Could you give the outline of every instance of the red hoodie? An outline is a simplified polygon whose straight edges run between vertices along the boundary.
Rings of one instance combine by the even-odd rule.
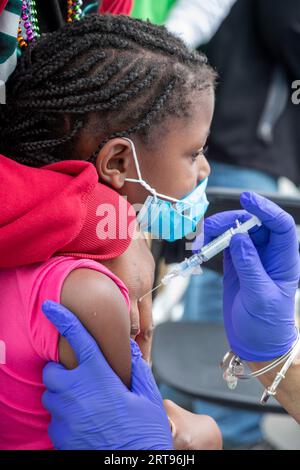
[[[37,169],[18,164],[12,160],[0,155],[0,267],[11,267],[45,261],[55,254],[71,254],[82,258],[101,259],[113,258],[123,253],[129,245],[133,234],[135,223],[135,215],[131,206],[115,192],[106,186],[99,184],[97,172],[91,164],[83,161],[65,161]],[[132,0],[102,0],[100,12],[129,14],[132,7]],[[111,238],[101,239],[97,236],[97,226],[106,220],[109,213],[108,230],[113,233]],[[102,205],[103,213],[96,215],[100,204],[111,205],[106,212]],[[0,0],[0,14],[6,6],[8,0]],[[114,217],[120,215],[120,211],[124,213],[121,219]]]
[[[132,207],[117,193],[108,187],[99,183],[95,167],[89,162],[68,160],[38,168],[27,167],[0,155],[0,268],[11,267],[45,261],[55,254],[68,254],[80,257],[102,260],[117,257],[127,249],[133,235],[135,224],[135,215]],[[99,238],[103,233],[109,236]]]
[[[101,3],[99,10],[100,13],[125,14],[130,14],[133,2],[133,0],[103,0]],[[3,10],[7,4],[8,0],[0,0],[0,15]]]
[[[8,1],[9,0],[0,0],[0,14],[1,14],[5,7]]]
[[[101,14],[106,13],[130,15],[133,4],[133,0],[103,0],[100,5],[99,12]]]

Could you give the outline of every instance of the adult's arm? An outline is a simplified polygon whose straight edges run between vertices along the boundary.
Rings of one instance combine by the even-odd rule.
[[[300,365],[299,354],[292,366],[287,371],[285,379],[281,381],[276,393],[275,397],[277,400],[289,414],[291,416],[300,424]],[[282,365],[259,378],[264,387],[269,387],[273,382],[277,372],[279,372],[282,366]],[[250,363],[250,368],[254,371],[270,363]]]
[[[177,0],[177,1],[172,8],[166,21],[166,26],[171,32],[180,37],[191,47],[197,47],[209,41],[215,33],[224,19],[228,14],[232,6],[237,0]]]
[[[236,224],[236,219],[243,221],[250,217],[249,213],[257,216],[262,222],[262,226],[251,230],[250,235],[240,234],[233,236],[229,249],[224,252],[224,273],[223,306],[225,330],[232,351],[256,369],[288,352],[294,344],[297,337],[295,318],[295,296],[298,285],[300,268],[299,249],[295,223],[292,217],[274,203],[254,193],[246,192],[241,195],[241,205],[246,210],[219,213],[207,219],[205,225],[206,243]],[[290,369],[278,389],[277,398],[290,414],[300,422],[300,365],[295,363]],[[270,385],[277,371],[273,371],[259,378],[264,385]]]

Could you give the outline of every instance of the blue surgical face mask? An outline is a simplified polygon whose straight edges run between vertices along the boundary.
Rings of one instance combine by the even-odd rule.
[[[206,190],[208,179],[204,179],[193,191],[183,198],[179,200],[157,192],[147,183],[143,180],[140,169],[134,144],[129,138],[124,138],[130,143],[138,177],[137,179],[127,178],[124,181],[139,183],[152,194],[146,200],[137,217],[141,230],[148,232],[152,235],[152,238],[163,239],[171,242],[183,238],[196,229],[199,222],[203,217],[209,205],[206,195]]]

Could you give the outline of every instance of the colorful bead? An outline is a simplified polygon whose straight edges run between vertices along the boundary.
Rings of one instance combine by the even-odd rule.
[[[18,33],[18,42],[21,47],[26,47],[29,43],[34,41],[40,34],[35,0],[22,0],[21,18],[20,19]],[[22,31],[21,24],[26,31],[26,35],[27,43],[22,35]]]
[[[37,37],[40,36],[40,32],[38,19],[36,5],[36,0],[22,0],[21,17],[19,22],[18,35],[17,39],[20,47],[22,48],[27,46],[30,43],[36,40]],[[67,0],[67,23],[71,23],[79,20],[82,16],[82,10],[81,8],[83,4],[83,0]],[[26,32],[26,39],[22,36],[22,32]]]
[[[68,9],[67,12],[68,13],[67,20],[68,23],[72,23],[71,22],[80,20],[80,19],[82,15],[82,10],[81,8],[83,4],[82,0],[67,0]]]

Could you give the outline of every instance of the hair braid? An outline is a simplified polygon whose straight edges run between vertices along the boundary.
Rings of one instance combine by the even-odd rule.
[[[84,158],[75,152],[82,132],[94,132],[102,142],[95,151],[92,158],[110,138],[137,134],[147,139],[152,129],[168,116],[187,116],[190,104],[188,96],[192,90],[201,90],[213,86],[216,73],[207,65],[205,56],[189,50],[181,40],[167,32],[166,28],[125,16],[111,15],[88,15],[81,20],[65,26],[61,29],[41,37],[24,52],[7,84],[7,105],[0,107],[0,152],[23,164],[39,166],[64,159]]]
[[[134,126],[125,131],[120,132],[116,132],[112,134],[107,138],[101,142],[93,154],[88,160],[94,164],[96,162],[97,156],[99,151],[110,139],[118,137],[127,137],[132,134],[137,133],[144,129],[148,127],[152,121],[159,112],[162,107],[170,94],[171,93],[175,83],[173,82],[169,83],[166,88],[163,92],[161,96],[155,101],[151,108],[146,115],[145,119]]]

